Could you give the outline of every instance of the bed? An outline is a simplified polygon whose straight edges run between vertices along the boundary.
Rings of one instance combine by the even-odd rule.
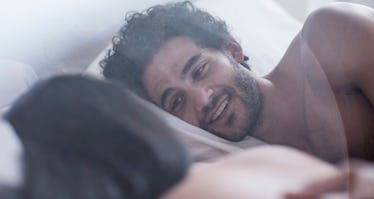
[[[0,8],[1,27],[5,30],[1,34],[0,41],[6,48],[0,48],[0,59],[2,66],[0,93],[1,110],[4,111],[10,106],[12,101],[39,79],[46,78],[56,74],[77,73],[83,73],[102,79],[101,70],[98,64],[105,54],[112,37],[121,25],[126,12],[142,10],[152,5],[166,2],[170,0],[134,1],[113,0],[107,1],[68,0],[60,3],[45,1],[29,2],[25,0],[18,1],[9,2]],[[270,72],[283,55],[291,40],[301,28],[301,24],[287,13],[273,0],[252,1],[238,0],[194,0],[193,2],[199,7],[226,21],[235,38],[240,42],[246,55],[250,57],[249,63],[254,71],[262,75]],[[259,140],[249,137],[240,142],[230,142],[210,134],[200,129],[190,125],[168,114],[161,110],[157,110],[168,123],[175,127],[177,133],[185,142],[196,160],[205,160],[245,148],[266,144]],[[148,104],[153,108],[158,108]]]

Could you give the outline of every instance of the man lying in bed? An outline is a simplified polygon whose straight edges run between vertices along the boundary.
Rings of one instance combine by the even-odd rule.
[[[200,127],[228,140],[239,141],[248,135],[253,136],[272,144],[288,145],[305,151],[331,162],[336,162],[346,157],[347,153],[352,157],[374,160],[374,111],[373,107],[374,95],[374,81],[371,77],[374,73],[374,11],[367,7],[350,4],[337,3],[317,10],[309,16],[300,32],[293,40],[284,56],[272,72],[264,77],[260,77],[249,70],[240,45],[230,34],[224,22],[197,8],[188,2],[153,7],[142,13],[136,13],[129,16],[113,43],[113,48],[102,63],[104,76],[109,79],[119,81],[129,86],[139,94],[169,112],[192,124]]]

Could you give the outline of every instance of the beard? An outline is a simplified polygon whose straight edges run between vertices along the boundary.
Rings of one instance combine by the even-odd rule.
[[[222,88],[222,92],[227,93],[231,96],[237,96],[240,101],[244,106],[243,121],[239,121],[243,123],[236,132],[220,132],[216,130],[203,120],[199,122],[199,126],[204,129],[218,136],[228,140],[236,142],[244,139],[248,135],[253,135],[259,125],[260,124],[263,106],[263,95],[255,79],[248,74],[245,68],[234,61],[234,60],[229,59],[233,67],[233,71],[232,76],[234,81],[234,85],[238,91],[237,93],[233,87],[228,87]],[[228,126],[232,125],[238,118],[237,117],[229,119]]]
[[[239,90],[239,98],[243,104],[246,109],[244,115],[246,121],[244,122],[245,124],[243,131],[245,132],[245,135],[253,135],[257,128],[261,122],[261,115],[263,108],[263,95],[255,79],[248,74],[243,67],[235,62],[231,61],[234,69],[234,81],[236,86]]]

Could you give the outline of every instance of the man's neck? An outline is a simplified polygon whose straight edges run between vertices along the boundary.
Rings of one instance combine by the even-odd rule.
[[[293,49],[296,47],[291,47],[273,71],[264,77],[255,78],[264,96],[263,108],[261,120],[257,130],[253,135],[258,138],[266,142],[273,144],[289,145],[305,151],[309,151],[311,150],[306,136],[308,127],[305,118],[305,88],[303,72],[300,70],[299,63],[300,60],[294,59],[290,55],[290,51],[298,52],[300,49]]]
[[[287,85],[278,84],[270,79],[258,79],[260,89],[262,90],[264,97],[264,102],[263,110],[259,127],[253,135],[270,143],[279,144],[285,144],[293,138],[300,139],[300,132],[305,132],[305,124],[303,115],[303,96],[298,91],[302,90],[301,85],[296,83]],[[284,136],[289,136],[290,138],[285,141]]]

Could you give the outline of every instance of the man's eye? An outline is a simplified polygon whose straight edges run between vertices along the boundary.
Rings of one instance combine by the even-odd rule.
[[[192,76],[193,79],[197,79],[198,78],[202,75],[207,64],[207,62],[204,63],[204,64],[198,67],[197,68],[193,73]]]
[[[171,106],[171,111],[175,113],[176,112],[178,112],[181,108],[183,103],[183,99],[184,100],[182,96],[180,96],[176,97],[173,101],[172,99]]]

